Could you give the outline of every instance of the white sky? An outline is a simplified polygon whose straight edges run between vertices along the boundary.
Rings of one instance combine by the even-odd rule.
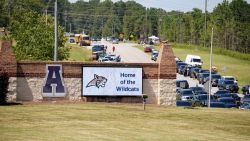
[[[205,6],[205,0],[133,0],[136,1],[138,3],[142,4],[143,6],[148,7],[161,8],[167,10],[165,11],[169,11],[176,10],[185,12],[189,11],[192,11],[193,8],[198,8],[203,10],[204,12]],[[207,8],[210,13],[217,5],[217,4],[222,2],[224,0],[206,0],[208,1],[208,5]],[[68,0],[71,2],[75,2],[78,0]],[[111,0],[115,2],[118,1],[120,0]],[[250,3],[250,0],[245,0],[249,3]],[[124,1],[129,1],[127,0],[121,0]],[[89,0],[84,0],[87,1]],[[230,1],[232,0],[228,0]]]

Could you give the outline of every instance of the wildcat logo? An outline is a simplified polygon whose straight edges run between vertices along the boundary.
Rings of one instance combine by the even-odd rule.
[[[101,87],[105,87],[107,80],[105,77],[96,75],[95,73],[94,75],[94,79],[93,79],[87,84],[86,88],[93,86],[96,86],[97,88]]]

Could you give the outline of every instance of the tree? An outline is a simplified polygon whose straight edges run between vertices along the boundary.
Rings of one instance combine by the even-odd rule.
[[[24,60],[22,59],[29,60],[53,60],[54,52],[54,29],[53,18],[50,16],[48,16],[47,26],[46,23],[45,16],[40,15],[35,12],[30,12],[23,14],[18,20],[12,21],[11,28],[12,33],[11,36],[16,40],[17,44],[14,48],[15,53],[18,60]],[[63,60],[68,58],[69,56],[69,49],[64,47],[64,45],[66,41],[64,37],[64,31],[63,29],[60,25],[58,28],[58,60]]]

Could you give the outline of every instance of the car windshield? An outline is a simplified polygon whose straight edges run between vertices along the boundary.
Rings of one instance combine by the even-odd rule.
[[[225,81],[225,84],[234,84],[234,81]]]
[[[182,95],[192,95],[193,94],[191,90],[184,90],[182,93]]]
[[[193,62],[201,62],[201,60],[199,59],[195,59],[194,57]]]
[[[229,80],[234,81],[235,79],[231,77],[227,78],[225,78],[225,80]]]
[[[208,77],[210,75],[207,73],[203,73],[202,76],[204,77]]]
[[[219,75],[212,75],[212,78],[220,79],[222,77]]]
[[[194,71],[197,72],[201,69],[198,68],[194,68]]]
[[[179,62],[178,64],[177,62],[177,66],[184,65],[185,65],[187,64],[183,62]]]
[[[187,86],[187,81],[180,81],[176,83],[177,88],[178,87],[185,88],[186,84]]]

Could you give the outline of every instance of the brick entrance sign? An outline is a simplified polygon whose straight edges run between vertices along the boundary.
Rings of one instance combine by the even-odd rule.
[[[5,70],[8,74],[10,76],[9,85],[8,101],[41,101],[51,99],[43,95],[43,89],[45,85],[47,72],[46,70],[46,66],[55,64],[61,66],[62,70],[62,76],[63,86],[59,81],[58,83],[61,87],[65,87],[65,95],[62,99],[70,101],[107,102],[141,102],[141,97],[135,96],[87,96],[82,94],[83,76],[83,66],[97,67],[101,67],[130,68],[136,67],[137,68],[142,68],[142,94],[147,94],[148,96],[147,102],[152,104],[169,105],[175,105],[175,99],[176,95],[175,90],[176,86],[175,85],[176,78],[175,67],[175,62],[173,52],[171,48],[167,43],[163,43],[160,50],[159,55],[158,61],[155,63],[109,63],[87,62],[71,62],[59,61],[55,63],[51,61],[16,61],[15,57],[12,50],[10,42],[2,42],[0,49],[0,69]],[[55,81],[53,88],[55,90],[57,86],[56,84],[58,80],[56,77],[60,75],[51,73],[50,76],[52,81]],[[46,86],[47,90],[52,90],[52,87]],[[50,81],[46,81],[49,85]],[[48,93],[51,94],[53,98],[53,93]]]

